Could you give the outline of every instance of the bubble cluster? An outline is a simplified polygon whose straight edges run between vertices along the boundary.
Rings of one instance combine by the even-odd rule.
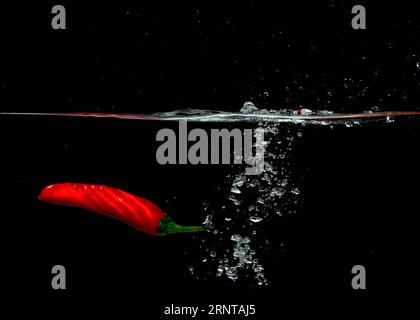
[[[264,268],[264,259],[269,259],[270,241],[267,237],[265,230],[267,226],[286,215],[293,214],[296,210],[296,205],[300,198],[301,191],[297,185],[291,173],[293,148],[296,140],[303,136],[298,127],[280,123],[260,121],[257,127],[264,130],[264,141],[259,145],[254,144],[255,148],[264,147],[264,165],[262,173],[257,175],[246,175],[243,166],[234,165],[218,195],[217,202],[204,206],[207,214],[204,224],[211,227],[214,236],[202,239],[201,252],[204,256],[199,261],[209,265],[208,270],[215,270],[214,275],[219,278],[224,276],[231,281],[239,281],[241,277],[254,279],[253,283],[261,286],[269,283]],[[251,103],[246,103],[240,112],[259,112],[257,108]]]
[[[243,237],[239,234],[235,234],[231,236],[231,240],[235,242],[233,253],[233,259],[229,260],[230,259],[221,260],[219,265],[217,268],[217,272],[216,276],[221,276],[224,272],[227,277],[233,281],[237,280],[239,276],[238,274],[238,270],[245,269],[252,269],[254,272],[259,285],[267,284],[267,280],[263,273],[264,269],[257,258],[255,258],[256,251],[250,248],[250,244],[251,240],[247,237]]]

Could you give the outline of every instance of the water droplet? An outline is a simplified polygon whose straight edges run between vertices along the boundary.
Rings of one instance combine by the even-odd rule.
[[[258,110],[257,106],[256,108],[255,105],[251,102],[245,102],[243,106],[240,110],[241,113],[252,113]]]
[[[241,192],[238,188],[234,187],[232,187],[231,190],[231,192],[236,194],[240,194]]]
[[[270,196],[281,197],[285,194],[285,190],[281,188],[278,189],[274,188],[276,189],[272,189],[270,193]]]
[[[235,198],[235,196],[231,196],[230,195],[229,200],[233,201],[234,204],[238,206],[239,205],[241,204],[241,201]]]
[[[416,63],[417,68],[420,70],[420,61]]]
[[[273,171],[273,167],[270,163],[266,162],[264,163],[265,167],[265,172],[269,172]]]
[[[241,236],[236,234],[231,236],[231,240],[237,242],[241,239]]]
[[[246,179],[243,177],[237,177],[234,181],[232,185],[232,186],[236,187],[240,187],[245,183]]]
[[[300,190],[297,188],[293,188],[291,191],[293,194],[298,195],[300,194]]]
[[[202,223],[205,227],[209,229],[213,229],[214,227],[214,225],[212,221],[212,217],[211,215],[207,215],[204,222]]]
[[[242,239],[242,243],[247,244],[245,243],[250,243],[250,239],[247,237],[243,237]]]
[[[242,156],[240,155],[236,155],[235,158],[237,160],[242,160]]]
[[[228,278],[234,281],[237,280],[238,276],[236,271],[236,267],[231,267],[230,269],[229,267],[227,271],[226,269],[226,274]]]
[[[255,223],[261,222],[263,219],[260,217],[255,216],[251,216],[250,218],[250,222],[251,221]]]
[[[211,251],[210,253],[210,257],[215,258],[213,257],[217,257],[215,256],[217,255],[215,251]]]

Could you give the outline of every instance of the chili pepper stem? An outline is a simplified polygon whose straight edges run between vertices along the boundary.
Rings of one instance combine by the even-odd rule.
[[[158,234],[161,235],[165,235],[179,233],[201,232],[206,230],[207,229],[203,226],[184,226],[176,224],[170,217],[166,215],[161,221],[158,230]]]
[[[205,231],[206,229],[202,226],[185,226],[179,225],[172,221],[173,222],[168,223],[166,231],[166,234],[180,233],[197,232]]]

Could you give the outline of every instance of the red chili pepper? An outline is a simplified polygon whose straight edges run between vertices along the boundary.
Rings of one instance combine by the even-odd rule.
[[[62,183],[51,185],[43,189],[38,198],[39,200],[59,205],[74,206],[113,217],[120,220],[137,229],[152,235],[163,235],[186,232],[196,232],[205,230],[204,226],[181,226],[177,224],[157,206],[149,200],[129,193],[122,190],[102,185],[85,184],[77,183]]]

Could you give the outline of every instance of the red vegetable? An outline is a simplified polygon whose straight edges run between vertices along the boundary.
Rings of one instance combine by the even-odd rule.
[[[39,200],[59,205],[74,206],[113,217],[120,220],[137,229],[152,235],[165,235],[174,233],[203,231],[206,229],[202,226],[182,226],[178,225],[156,205],[147,199],[131,194],[122,190],[102,185],[85,184],[77,183],[62,183],[60,184],[54,184],[44,188],[38,198]]]

